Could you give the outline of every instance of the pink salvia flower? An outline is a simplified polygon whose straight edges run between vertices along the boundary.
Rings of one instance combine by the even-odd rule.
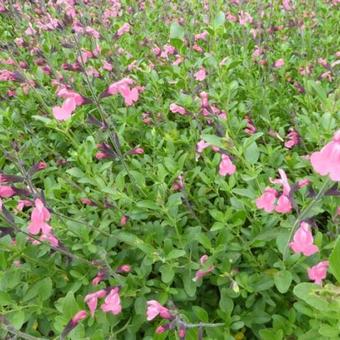
[[[204,67],[202,67],[199,71],[194,74],[195,79],[198,81],[203,81],[206,77],[206,71]]]
[[[291,0],[283,0],[282,3],[283,7],[285,11],[290,11],[294,8],[293,7],[291,3]]]
[[[97,303],[99,298],[102,298],[106,296],[106,291],[103,289],[96,292],[88,294],[85,296],[84,301],[87,304],[90,311],[91,316],[93,317],[97,307]]]
[[[120,225],[124,226],[125,225],[127,224],[128,220],[128,216],[124,215],[123,215],[120,220]]]
[[[292,206],[290,200],[286,195],[282,194],[279,198],[276,204],[275,211],[279,213],[287,213],[291,212],[292,208]]]
[[[196,152],[200,154],[201,152],[202,154],[203,150],[210,146],[210,144],[206,142],[203,139],[199,141],[196,145]]]
[[[71,321],[74,326],[78,324],[79,322],[87,317],[87,312],[84,310],[82,310],[80,311],[74,315],[74,316]]]
[[[196,42],[198,40],[203,40],[205,41],[209,33],[207,31],[203,31],[203,32],[199,34],[195,34],[194,38]]]
[[[199,261],[202,266],[208,259],[209,258],[208,255],[204,254],[206,255],[201,256]]]
[[[214,270],[214,266],[209,267],[207,270],[199,270],[195,273],[195,277],[193,279],[194,283],[195,282],[201,279],[205,276],[207,275]]]
[[[116,33],[118,37],[122,36],[123,34],[128,33],[130,29],[130,25],[128,23],[124,23],[126,24],[122,24],[124,25],[118,29],[117,33]]]
[[[28,207],[32,206],[32,202],[28,200],[19,200],[18,204],[17,204],[16,209],[17,211],[21,211],[25,208],[23,207]]]
[[[276,179],[272,180],[270,177],[270,182],[274,184],[279,184],[281,185],[283,189],[283,193],[285,196],[289,196],[291,189],[290,185],[289,184],[287,176],[284,170],[282,169],[278,169],[279,173],[281,178],[280,179]]]
[[[302,222],[300,226],[294,235],[293,240],[289,245],[292,250],[296,253],[302,253],[306,256],[310,256],[317,252],[319,250],[317,246],[313,244],[314,241],[313,236],[311,232],[309,224],[305,222]]]
[[[67,120],[69,119],[76,108],[76,103],[74,98],[69,98],[67,99],[66,99],[61,107],[57,106],[52,109],[53,114],[56,119],[62,121]]]
[[[308,275],[309,279],[315,282],[315,284],[321,285],[323,280],[325,279],[327,275],[327,271],[329,266],[329,261],[321,261],[316,265],[308,269]]]
[[[254,124],[254,123],[251,118],[247,115],[246,114],[245,119],[247,122],[247,126],[244,130],[247,134],[251,135],[255,133],[256,133],[257,130]]]
[[[257,208],[262,209],[265,211],[269,213],[273,211],[275,208],[275,204],[278,193],[275,189],[268,187],[267,187],[262,195],[258,198],[257,197],[256,204]]]
[[[15,196],[15,191],[12,187],[8,186],[0,186],[0,197],[3,198],[8,198],[13,196],[14,194]]]
[[[312,182],[308,179],[301,179],[303,180],[299,180],[297,184],[299,189],[300,189],[310,184]]]
[[[284,144],[285,147],[289,149],[293,148],[295,145],[299,144],[300,140],[300,137],[298,133],[295,129],[291,128],[288,130],[290,130],[286,137],[286,141]]]
[[[222,176],[231,175],[235,173],[236,169],[235,165],[232,162],[229,156],[224,154],[222,155],[222,159],[219,166],[219,174]]]
[[[51,232],[51,228],[47,223],[50,219],[50,214],[48,210],[40,199],[36,199],[35,202],[35,206],[32,211],[31,218],[31,222],[28,227],[29,234],[30,233],[34,235],[37,235],[41,230],[43,234],[48,234]]]
[[[120,314],[122,309],[121,304],[121,302],[119,294],[119,289],[120,288],[116,287],[112,289],[111,290],[110,292],[105,299],[105,301],[102,305],[101,307],[102,311],[106,312],[110,312],[114,315]]]
[[[117,268],[117,272],[123,273],[127,273],[131,272],[131,266],[127,264],[123,264],[125,265],[122,265]]]
[[[147,320],[150,321],[157,317],[158,315],[162,318],[166,319],[170,319],[173,317],[168,309],[160,304],[158,301],[154,300],[150,300],[148,301],[147,302],[147,310],[146,312],[147,316]]]
[[[131,154],[135,154],[133,155],[138,154],[144,154],[144,149],[139,147],[137,148],[135,148],[129,151],[128,153]]]
[[[275,68],[281,68],[283,67],[285,63],[283,59],[279,59],[275,61],[273,65]]]
[[[246,25],[247,23],[251,23],[253,22],[253,18],[252,17],[248,12],[240,11],[239,19],[239,23],[242,25]]]
[[[312,153],[310,160],[313,167],[314,171],[318,173],[322,176],[328,175],[332,181],[340,181],[340,129],[334,135],[332,141],[324,146],[320,151]]]
[[[170,106],[170,111],[174,113],[178,113],[185,116],[186,112],[185,108],[182,107],[174,103],[173,102]]]

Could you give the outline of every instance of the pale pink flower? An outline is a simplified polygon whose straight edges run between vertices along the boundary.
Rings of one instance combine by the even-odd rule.
[[[203,81],[206,77],[206,71],[204,67],[202,67],[199,71],[194,74],[195,79],[198,81]]]
[[[156,334],[161,334],[165,332],[166,330],[166,328],[165,327],[161,325],[162,326],[158,326],[155,331]]]
[[[313,167],[314,171],[318,173],[322,176],[328,175],[332,181],[340,181],[340,129],[334,135],[332,141],[324,146],[320,151],[312,153],[310,160]]]
[[[311,232],[309,224],[305,222],[302,222],[300,226],[297,230],[294,235],[293,240],[289,245],[292,250],[296,253],[302,253],[306,256],[310,256],[317,252],[319,250],[317,246],[313,244],[314,241],[313,236]]]
[[[283,67],[285,63],[283,59],[281,59],[283,58],[279,59],[275,61],[273,66],[276,68],[280,68]]]
[[[121,304],[121,302],[119,294],[119,288],[117,287],[113,288],[112,288],[110,292],[105,299],[105,301],[101,306],[102,311],[105,312],[110,312],[114,315],[120,314],[122,309]]]
[[[182,107],[174,103],[173,102],[170,106],[170,111],[174,113],[178,113],[185,116],[186,112],[185,108]]]
[[[128,32],[129,32],[130,28],[130,25],[128,23],[124,23],[118,30],[116,33],[118,37],[119,37]]]
[[[237,17],[230,12],[227,12],[226,15],[226,19],[231,22],[235,22],[237,21]]]
[[[200,264],[203,265],[208,259],[209,258],[208,255],[204,254],[206,255],[201,256],[199,260]]]
[[[321,285],[323,280],[325,279],[327,275],[327,271],[329,266],[329,261],[321,261],[316,265],[308,269],[308,275],[309,279],[315,282],[315,284],[317,284]]]
[[[35,205],[35,206],[32,211],[31,216],[31,221],[28,227],[29,234],[30,233],[34,235],[37,235],[41,230],[43,234],[48,234],[51,232],[51,228],[47,223],[50,219],[50,214],[47,208],[45,207],[43,202],[38,198],[34,201]]]
[[[0,186],[0,197],[3,198],[8,198],[13,196],[14,194],[15,196],[15,191],[12,187],[8,186]]]
[[[40,237],[40,241],[45,241],[49,242],[50,246],[54,247],[55,248],[59,246],[59,241],[53,234],[51,230],[48,232],[43,232],[41,236]]]
[[[123,215],[120,220],[120,225],[122,225],[122,226],[127,224],[128,220],[128,216],[124,215]]]
[[[240,11],[239,18],[239,23],[242,25],[246,25],[247,23],[251,23],[253,22],[253,18],[252,17],[248,12]]]
[[[66,99],[61,107],[57,106],[53,107],[52,110],[53,114],[56,119],[61,121],[69,119],[76,108],[76,103],[74,98],[69,98],[67,99]]]
[[[289,132],[286,137],[286,142],[285,140],[284,146],[289,149],[293,148],[295,145],[299,144],[300,140],[300,137],[298,133],[294,128],[290,128],[289,131]]]
[[[199,270],[195,273],[195,277],[193,279],[194,283],[195,282],[201,279],[205,276],[207,275],[214,270],[214,266],[210,266],[207,270]]]
[[[85,33],[95,38],[95,39],[99,39],[100,37],[100,33],[93,28],[89,26],[88,25],[85,29]]]
[[[124,98],[124,101],[126,106],[130,106],[139,99],[139,94],[142,90],[142,88],[140,87],[131,88],[129,87],[133,84],[133,80],[130,78],[123,78],[123,79],[110,85],[106,92],[109,95],[114,95],[118,93]]]
[[[201,100],[201,107],[203,107],[204,108],[209,106],[208,98],[208,94],[206,92],[202,91],[199,95]]]
[[[117,272],[123,273],[127,273],[131,272],[131,266],[127,264],[123,264],[125,265],[122,265],[117,268]]]
[[[279,213],[287,213],[291,212],[292,208],[292,206],[290,200],[286,195],[282,194],[279,198],[276,204],[275,211]]]
[[[176,60],[171,64],[174,65],[178,65],[182,63],[184,59],[181,55],[177,54],[179,55],[176,55]]]
[[[184,189],[184,183],[183,176],[179,175],[175,181],[174,182],[172,186],[172,189],[175,191],[180,191]]]
[[[96,292],[88,294],[85,296],[84,301],[87,304],[90,311],[91,316],[93,317],[97,307],[98,299],[106,296],[106,291],[103,289]]]
[[[231,175],[235,173],[236,169],[235,165],[232,162],[229,156],[224,154],[222,154],[221,163],[220,161],[219,168],[219,174],[222,176]]]
[[[278,193],[275,189],[268,187],[267,187],[264,192],[260,197],[256,199],[256,204],[257,208],[262,209],[267,212],[269,213],[273,211],[275,208],[275,204]]]
[[[202,33],[197,34],[196,33],[194,37],[195,41],[199,40],[203,40],[205,41],[209,33],[207,31],[203,31]]]
[[[283,7],[285,11],[289,11],[293,10],[293,7],[291,3],[291,0],[283,0],[282,3]]]
[[[105,60],[103,63],[103,69],[108,71],[112,71],[113,67],[111,63],[110,63]]]
[[[93,278],[91,282],[93,286],[96,286],[97,285],[107,277],[107,272],[105,271],[99,271],[95,277]]]
[[[280,179],[274,179],[274,180],[270,178],[270,182],[274,184],[279,184],[281,185],[283,189],[283,193],[285,196],[289,196],[291,189],[290,185],[289,184],[287,176],[284,170],[282,169],[278,169],[280,175]]]
[[[77,325],[79,322],[87,317],[87,314],[85,310],[82,310],[77,313],[76,313],[72,319],[72,323],[75,325]]]
[[[166,319],[170,319],[173,317],[170,312],[169,309],[161,305],[158,301],[154,300],[151,300],[147,301],[147,310],[146,312],[147,316],[147,320],[150,321],[152,320],[159,315],[162,318]]]
[[[200,154],[201,152],[202,154],[203,150],[210,146],[210,144],[206,142],[203,139],[199,141],[196,145],[196,152]]]
[[[144,149],[139,147],[137,148],[135,148],[129,151],[128,153],[131,154],[144,154]]]
[[[23,207],[28,207],[32,206],[32,202],[28,200],[19,200],[19,201],[16,208],[17,211],[21,211],[25,208]]]
[[[193,46],[193,50],[195,50],[197,52],[202,53],[203,51],[203,50],[199,45],[195,43]]]
[[[299,189],[300,189],[310,184],[312,182],[308,179],[301,179],[303,180],[299,180],[297,184]]]
[[[247,134],[251,135],[255,133],[256,133],[257,130],[254,124],[254,123],[251,118],[247,115],[243,118],[247,121],[247,126],[244,130]]]

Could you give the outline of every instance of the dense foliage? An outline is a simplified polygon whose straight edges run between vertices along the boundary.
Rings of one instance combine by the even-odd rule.
[[[188,1],[51,0],[47,1],[0,1],[0,167],[0,333],[1,338],[46,339],[262,339],[340,339],[340,187],[340,121],[338,77],[340,60],[339,44],[339,1],[241,1]]]

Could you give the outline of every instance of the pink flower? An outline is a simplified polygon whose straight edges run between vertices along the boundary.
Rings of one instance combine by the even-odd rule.
[[[254,123],[251,118],[247,115],[246,115],[244,119],[247,121],[247,126],[244,130],[247,134],[251,135],[255,133],[256,133],[257,130],[254,124]]]
[[[118,37],[119,37],[128,32],[129,32],[130,28],[130,25],[128,23],[124,23],[123,26],[122,26],[118,29],[117,33],[116,33]]]
[[[272,180],[270,177],[270,182],[274,184],[279,184],[281,185],[283,189],[283,193],[285,196],[289,196],[291,189],[290,185],[289,184],[287,176],[284,170],[282,169],[278,169],[280,175],[280,179],[276,179]]]
[[[13,196],[14,194],[15,196],[15,191],[12,187],[8,186],[0,186],[0,197],[3,198],[8,198]]]
[[[222,159],[219,166],[219,174],[222,176],[231,175],[235,173],[236,169],[235,165],[232,162],[228,155],[222,154]]]
[[[317,246],[312,243],[314,242],[312,233],[311,233],[309,224],[305,222],[302,222],[300,226],[297,230],[294,235],[293,240],[289,245],[292,250],[296,253],[302,253],[306,256],[310,256],[317,252],[319,250]]]
[[[206,71],[204,67],[202,67],[199,71],[194,74],[195,79],[198,81],[203,81],[206,77]]]
[[[251,23],[253,22],[253,18],[252,17],[248,12],[240,11],[239,19],[239,23],[242,25],[246,25],[247,23]]]
[[[334,135],[332,141],[324,146],[320,151],[312,153],[310,160],[313,167],[314,171],[318,173],[322,176],[328,175],[334,181],[340,181],[340,129]]]
[[[185,116],[186,112],[185,108],[182,107],[174,103],[173,102],[170,106],[170,111],[174,113],[178,113]]]
[[[41,233],[43,234],[40,237],[40,241],[45,241],[49,242],[50,246],[55,248],[59,246],[59,240],[53,235],[52,231],[48,231],[50,232]]]
[[[276,68],[280,68],[283,67],[285,63],[283,59],[281,59],[283,58],[279,59],[275,61],[273,66]]]
[[[293,148],[295,145],[299,144],[300,140],[300,137],[298,133],[295,129],[291,128],[290,127],[290,132],[288,133],[286,137],[286,141],[284,144],[285,147],[289,149]]]
[[[269,213],[273,211],[275,207],[275,204],[278,193],[275,189],[268,187],[267,187],[262,195],[258,198],[257,197],[256,204],[257,208],[262,209],[267,212]]]
[[[316,265],[308,269],[308,275],[309,279],[315,282],[315,284],[317,284],[321,285],[322,284],[322,280],[326,278],[329,265],[329,261],[321,261]]]
[[[299,180],[297,184],[299,189],[300,189],[310,184],[311,183],[309,179],[301,179],[303,180]]]
[[[291,212],[292,208],[292,206],[290,200],[286,195],[282,194],[279,198],[276,204],[275,211],[279,213],[287,213]]]
[[[156,334],[161,334],[165,332],[166,330],[167,329],[163,326],[158,326],[155,331]]]
[[[184,185],[183,176],[179,175],[175,181],[174,182],[172,186],[172,189],[175,191],[180,191],[184,189]]]
[[[110,63],[105,60],[103,63],[103,69],[108,71],[112,71],[113,68],[111,63]]]
[[[208,94],[206,92],[202,91],[199,95],[201,100],[201,107],[204,108],[208,107],[209,105],[208,98]]]
[[[131,150],[130,149],[129,154],[144,154],[144,149],[142,148],[136,148]]]
[[[122,226],[127,224],[128,220],[128,216],[124,215],[123,215],[120,220],[120,225],[122,225]]]
[[[32,202],[28,200],[19,200],[19,201],[16,208],[17,211],[21,211],[25,208],[23,207],[28,207],[32,206]]]
[[[97,307],[97,300],[106,296],[106,291],[103,289],[96,292],[89,294],[86,295],[84,301],[87,304],[90,311],[91,316],[93,317],[96,309]]]
[[[214,266],[210,266],[207,270],[198,270],[195,274],[195,278],[194,276],[193,281],[195,281],[195,282],[201,279],[205,276],[207,275],[214,270]]]
[[[206,255],[201,256],[199,261],[202,266],[208,259],[209,258],[208,255],[204,254]]]
[[[193,49],[197,52],[202,53],[203,51],[203,50],[200,46],[195,43],[193,46]]]
[[[203,40],[205,41],[209,33],[207,31],[203,31],[203,32],[199,34],[195,34],[194,38],[196,42],[198,40]]]
[[[293,9],[293,7],[291,3],[291,0],[283,0],[282,3],[283,7],[285,11],[289,11]]]
[[[105,271],[99,271],[95,277],[93,278],[91,282],[93,286],[96,286],[97,285],[107,277],[107,272]]]
[[[142,90],[143,89],[139,87],[131,88],[129,87],[133,84],[133,80],[130,78],[123,78],[123,79],[110,85],[106,91],[105,90],[104,96],[109,95],[116,95],[118,92],[124,99],[125,105],[130,106],[139,99],[139,94]]]
[[[76,103],[74,98],[69,98],[67,99],[66,99],[61,107],[57,106],[53,107],[52,111],[55,118],[60,121],[67,120],[69,119],[76,108]]]
[[[131,266],[127,264],[123,265],[122,265],[117,268],[117,272],[124,273],[129,273],[131,270]]]
[[[32,211],[31,216],[31,222],[28,227],[29,234],[30,233],[34,235],[37,235],[41,230],[43,234],[48,234],[51,232],[51,228],[47,223],[50,219],[50,214],[48,210],[40,199],[36,199],[35,202],[35,206]]]
[[[203,150],[210,146],[210,144],[206,142],[203,139],[199,141],[196,145],[196,152],[200,154],[201,152],[202,154]]]
[[[168,309],[160,304],[158,301],[154,300],[151,300],[147,301],[147,313],[146,311],[147,316],[147,320],[150,321],[152,320],[159,315],[161,316],[159,317],[166,319],[170,319],[173,317]]]
[[[71,321],[74,326],[76,326],[79,322],[87,317],[87,312],[84,310],[82,310],[80,311],[74,315]]]
[[[105,299],[105,302],[102,304],[101,309],[105,312],[110,312],[114,315],[120,314],[122,309],[121,304],[121,302],[119,294],[119,289],[120,288],[116,287],[112,289],[111,290],[110,292]]]

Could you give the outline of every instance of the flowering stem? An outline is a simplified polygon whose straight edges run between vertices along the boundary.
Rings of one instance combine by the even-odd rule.
[[[311,210],[314,206],[325,193],[329,188],[329,183],[331,182],[329,178],[327,178],[327,179],[324,183],[320,189],[320,190],[313,200],[308,204],[306,208],[302,210],[300,214],[298,215],[296,220],[292,228],[286,245],[284,250],[283,259],[286,259],[288,254],[288,250],[289,244],[297,227],[301,223]]]

